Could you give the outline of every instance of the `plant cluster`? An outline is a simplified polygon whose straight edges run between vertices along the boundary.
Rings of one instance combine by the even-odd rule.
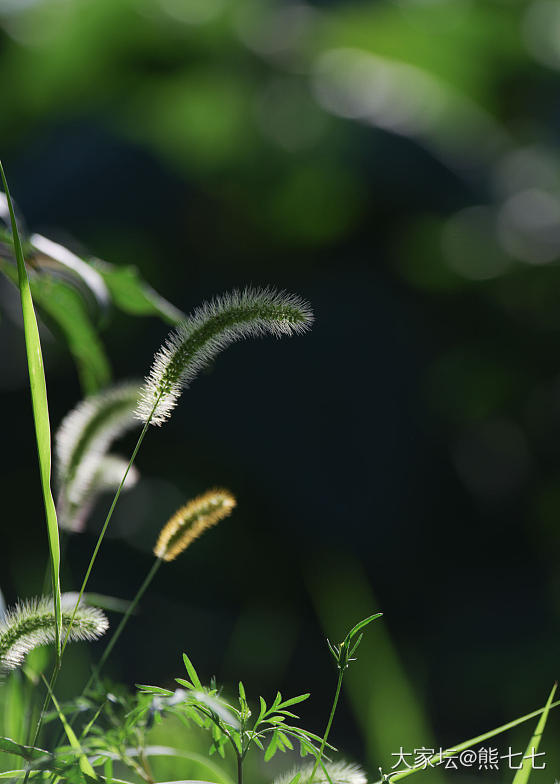
[[[235,291],[205,303],[175,327],[156,356],[144,383],[124,383],[89,394],[63,421],[55,438],[56,508],[51,493],[51,439],[41,348],[28,270],[29,257],[39,249],[67,257],[43,238],[22,244],[5,176],[0,164],[11,228],[0,235],[0,252],[11,277],[17,281],[21,297],[37,444],[50,552],[51,595],[24,600],[4,614],[0,627],[0,687],[17,699],[25,692],[29,703],[18,712],[23,721],[12,723],[17,737],[0,736],[0,779],[11,781],[80,782],[103,781],[129,784],[130,779],[156,784],[150,760],[160,753],[189,754],[184,750],[149,745],[150,731],[166,717],[210,736],[209,754],[224,758],[229,751],[235,760],[238,784],[243,784],[245,759],[253,749],[261,753],[266,764],[279,752],[299,752],[304,761],[278,779],[278,784],[366,784],[365,773],[357,766],[331,758],[336,749],[328,742],[346,671],[359,648],[364,628],[381,616],[378,612],[357,623],[339,644],[328,644],[339,672],[331,711],[322,735],[302,728],[293,709],[311,696],[307,693],[284,699],[279,692],[270,704],[262,696],[253,704],[241,682],[235,702],[228,699],[214,681],[205,686],[186,653],[182,654],[187,677],[178,677],[176,690],[140,684],[134,694],[101,678],[102,670],[129,619],[162,564],[175,559],[206,531],[231,514],[238,503],[230,490],[214,487],[183,505],[164,526],[154,546],[154,562],[108,642],[87,683],[73,701],[61,704],[55,693],[68,642],[93,640],[108,632],[107,618],[85,591],[120,494],[139,479],[134,463],[149,426],[166,423],[184,390],[216,355],[236,340],[268,334],[278,337],[306,332],[314,319],[309,305],[299,297],[267,288]],[[60,582],[61,554],[59,528],[72,534],[83,530],[97,497],[109,488],[115,492],[79,590],[62,594]],[[481,742],[535,716],[541,717],[531,744],[537,747],[550,709],[555,706],[554,689],[545,707],[473,740]],[[111,452],[113,442],[135,426],[142,428],[129,460]],[[48,660],[39,658],[44,645],[54,646],[54,663],[49,679],[44,676]],[[46,726],[56,723],[59,740],[47,749],[42,746]],[[417,767],[392,776],[380,775],[393,781],[421,770]],[[33,687],[18,691],[21,681],[21,677]],[[34,699],[42,687],[42,706]],[[1,759],[20,763],[10,768]],[[218,768],[212,774],[224,780]]]

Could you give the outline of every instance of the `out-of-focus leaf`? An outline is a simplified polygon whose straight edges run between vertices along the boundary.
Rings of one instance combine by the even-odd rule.
[[[79,288],[87,299],[94,300],[93,307],[101,314],[106,311],[110,303],[110,296],[109,291],[101,275],[85,261],[65,247],[39,234],[33,234],[30,239],[33,266],[50,273],[54,277],[65,279],[69,283]]]
[[[169,323],[174,324],[184,319],[186,315],[157,293],[153,288],[143,281],[136,267],[132,266],[116,266],[107,262],[95,259],[91,261],[91,266],[100,274],[108,288],[115,305],[125,312],[134,315],[157,315]]]
[[[29,281],[33,299],[47,325],[55,332],[61,333],[67,343],[76,363],[82,387],[85,393],[91,394],[109,383],[111,374],[103,346],[91,321],[82,295],[68,284],[45,273],[39,273],[29,269]],[[0,270],[13,282],[17,284],[17,270],[13,263],[0,255]]]
[[[32,746],[28,746],[18,743],[7,737],[0,737],[0,752],[4,752],[22,757],[27,760],[35,760],[49,754],[48,752],[42,749]]]

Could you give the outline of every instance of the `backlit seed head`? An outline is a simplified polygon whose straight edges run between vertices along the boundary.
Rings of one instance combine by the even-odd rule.
[[[328,774],[328,778],[321,765],[317,770],[313,778],[313,784],[345,784],[367,784],[367,777],[364,771],[359,765],[342,761],[336,762],[326,762],[324,766]],[[300,775],[299,784],[307,784],[310,779],[313,768],[313,764],[308,763],[297,767],[285,774],[281,775],[275,779],[274,784],[288,784],[299,773]]]
[[[236,505],[236,498],[226,489],[213,489],[195,498],[179,509],[175,513],[166,524],[160,534],[153,552],[159,558],[166,561],[170,561],[174,559],[205,531],[214,526],[223,519],[229,516]]]
[[[56,621],[52,597],[39,597],[18,604],[7,611],[4,618],[0,623],[0,674],[20,666],[28,653],[36,647],[54,643],[56,639]],[[108,627],[108,621],[103,612],[97,608],[87,606],[82,600],[76,612],[69,636],[69,640],[94,640],[104,634]],[[61,596],[62,631],[63,637],[70,626],[74,607],[77,600],[77,594],[69,593]]]
[[[74,531],[83,530],[85,519],[95,497],[103,489],[118,486],[126,468],[126,462],[120,476],[116,479],[117,463],[107,453],[112,443],[130,429],[139,426],[135,413],[141,385],[137,382],[127,382],[114,386],[83,400],[64,418],[56,434],[55,450],[56,460],[56,476],[59,493],[57,507],[59,523],[62,528]]]
[[[314,321],[310,306],[306,301],[295,295],[270,289],[247,289],[240,291],[233,291],[204,304],[198,308],[168,336],[165,343],[155,356],[152,367],[144,385],[137,409],[137,416],[144,422],[160,425],[170,416],[182,392],[205,366],[221,351],[232,343],[247,337],[257,337],[269,334],[279,337],[306,332]]]

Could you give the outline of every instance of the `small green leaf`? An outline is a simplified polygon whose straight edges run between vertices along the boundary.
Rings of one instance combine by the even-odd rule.
[[[306,700],[310,697],[310,693],[305,693],[307,694],[300,695],[289,699],[283,702],[277,706],[277,709],[283,709],[290,706],[300,703]]]
[[[196,688],[202,690],[203,687],[194,667],[186,653],[183,653],[183,660],[188,674],[192,682]]]
[[[158,695],[169,697],[173,696],[175,692],[155,686],[152,686],[140,684],[136,684],[136,687],[143,693]]]
[[[383,614],[379,612],[368,617],[364,619],[358,623],[350,630],[346,636],[345,641],[349,642],[352,638],[366,626],[374,620],[382,616]]]
[[[284,733],[280,731],[278,733],[279,737],[282,742],[288,749],[293,750],[293,745],[291,741],[288,736]]]
[[[264,761],[267,762],[275,755],[277,748],[278,741],[278,737],[276,732],[274,732],[265,753],[264,757]]]
[[[175,681],[186,688],[191,690],[195,689],[195,686],[190,682],[184,679],[180,678],[175,678]]]

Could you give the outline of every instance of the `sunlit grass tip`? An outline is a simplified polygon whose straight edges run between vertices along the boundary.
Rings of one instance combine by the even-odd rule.
[[[212,489],[195,498],[179,509],[175,513],[162,529],[154,549],[154,554],[160,559],[166,561],[172,561],[205,531],[230,515],[236,505],[236,498],[226,489]]]
[[[56,639],[56,623],[52,597],[40,597],[21,602],[7,611],[4,618],[0,623],[0,672],[5,672],[21,666],[27,654],[37,647],[54,643]],[[69,637],[73,641],[98,639],[108,628],[108,620],[102,611],[97,608],[88,606],[82,602],[77,609]],[[68,593],[61,596],[62,622],[62,633],[65,634],[68,629],[77,597],[75,593]]]
[[[246,288],[227,293],[200,306],[168,336],[165,343],[155,356],[152,367],[146,379],[137,410],[137,416],[144,422],[160,425],[168,418],[176,405],[181,393],[204,367],[221,351],[234,342],[249,337],[257,337],[269,334],[279,337],[306,332],[313,322],[313,315],[310,305],[297,295],[267,288],[261,289]]]
[[[313,777],[314,784],[328,784],[331,780],[333,784],[367,784],[367,777],[365,772],[359,765],[342,761],[336,762],[324,762],[328,777],[322,767],[318,768]],[[281,775],[274,780],[274,784],[288,784],[299,774],[298,784],[308,784],[311,778],[313,767],[312,763],[302,766],[298,766],[285,774]]]
[[[76,523],[76,515],[79,521],[84,520],[81,512],[94,495],[100,482],[107,486],[109,479],[103,465],[107,451],[113,441],[138,424],[135,414],[141,386],[137,381],[120,384],[89,397],[78,404],[63,420],[56,434],[55,454],[56,458],[56,476],[59,493],[58,502],[59,523],[62,527],[73,530],[80,529],[81,522]],[[122,476],[111,486],[118,486]],[[114,469],[115,461],[109,464]]]

